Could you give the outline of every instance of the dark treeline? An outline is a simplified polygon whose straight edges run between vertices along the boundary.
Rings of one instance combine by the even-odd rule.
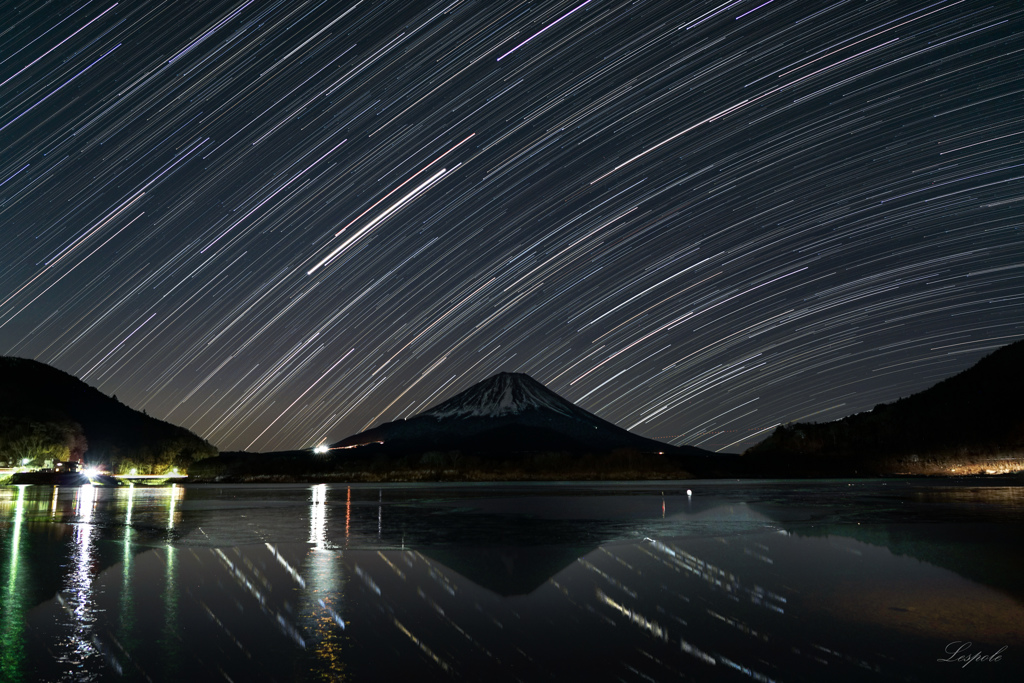
[[[187,469],[197,460],[217,455],[216,448],[187,430],[136,411],[70,375],[45,364],[26,359],[0,357],[0,463],[41,467],[48,461],[82,459],[89,464],[105,466],[111,473],[128,473],[132,468],[142,473],[163,474],[175,468]]]
[[[1024,340],[1004,347],[985,357],[972,367],[921,392],[893,402],[876,406],[873,410],[828,423],[795,423],[779,426],[769,438],[745,452],[744,461],[749,471],[789,475],[978,473],[1003,470],[1024,456]]]
[[[301,451],[257,454],[240,452],[224,453],[218,457],[197,463],[190,469],[190,479],[208,481],[314,480],[319,481],[462,481],[677,479],[689,478],[693,468],[686,458],[669,453],[654,453],[622,448],[604,452],[575,453],[566,451],[500,452],[429,451],[423,452],[390,453],[368,446],[356,449],[340,449],[323,454]]]

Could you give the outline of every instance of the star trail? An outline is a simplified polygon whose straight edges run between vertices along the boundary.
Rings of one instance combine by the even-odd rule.
[[[500,371],[525,372],[581,407],[645,436],[737,453],[788,420],[831,420],[922,389],[1024,335],[1024,7],[1012,0],[644,1],[158,1],[38,2],[5,2],[0,33],[0,353],[48,362],[150,414],[194,430],[223,450],[309,447],[423,410]]]

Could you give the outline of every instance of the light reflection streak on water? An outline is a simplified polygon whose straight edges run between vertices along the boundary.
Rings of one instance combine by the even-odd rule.
[[[71,571],[63,589],[57,596],[58,602],[62,605],[70,620],[65,626],[70,630],[66,650],[57,655],[57,661],[74,669],[89,670],[88,662],[100,653],[94,643],[93,629],[96,621],[94,592],[93,588],[95,556],[94,542],[97,532],[92,522],[96,501],[96,489],[91,485],[84,485],[76,489],[72,505],[75,516],[71,547]]]
[[[51,488],[0,488],[0,663],[18,668],[0,671],[0,680],[35,680],[34,667],[70,650],[69,619],[50,599],[77,569],[83,548],[90,556],[93,658],[60,665],[59,673],[44,680],[80,680],[87,671],[106,681],[119,671],[110,653],[119,658],[130,676],[152,675],[154,680],[212,680],[220,666],[236,680],[256,680],[274,670],[277,679],[336,680],[371,667],[398,672],[389,655],[398,649],[430,670],[444,662],[468,681],[484,669],[521,672],[521,680],[540,680],[541,667],[552,667],[551,680],[573,679],[554,658],[586,658],[599,651],[613,666],[618,658],[641,678],[660,665],[690,667],[732,680],[793,680],[786,667],[846,666],[845,672],[896,664],[867,654],[867,641],[847,641],[839,608],[884,625],[922,624],[932,603],[892,602],[917,607],[880,618],[859,608],[856,595],[827,612],[806,612],[809,603],[828,605],[834,584],[850,575],[851,552],[866,572],[878,556],[897,567],[920,564],[856,542],[808,538],[769,528],[748,534],[749,515],[742,509],[720,513],[721,536],[637,538],[646,526],[617,527],[615,539],[579,554],[531,555],[521,549],[533,536],[512,536],[503,554],[466,543],[435,557],[426,543],[421,552],[377,549],[394,547],[413,514],[422,526],[436,524],[389,489],[389,539],[372,544],[372,520],[366,513],[373,488],[354,486],[356,503],[364,503],[364,517],[351,520],[351,493],[337,485],[290,487],[289,509],[272,500],[255,523],[273,530],[268,543],[208,547],[193,533],[205,491],[214,496],[216,488],[179,488],[94,489],[83,495],[63,486],[54,518]],[[538,566],[550,585],[508,595],[489,590],[488,579],[503,566],[529,579]],[[52,554],[38,554],[46,531],[50,549],[61,544],[61,569],[38,597],[36,563],[52,562]],[[791,590],[786,571],[793,561],[805,566],[821,561],[823,576]],[[912,567],[892,579],[881,569],[880,591],[900,597],[917,570]],[[41,601],[37,611],[10,612],[12,598]],[[341,505],[351,525],[351,546],[341,550]],[[236,507],[215,508],[223,528],[237,523]],[[649,519],[659,518],[656,496],[638,502]],[[40,614],[52,625],[45,642],[35,636]],[[223,646],[212,659],[204,655],[212,637],[222,637]],[[972,593],[950,604],[985,604]],[[463,533],[470,523],[450,523],[449,534]],[[382,535],[382,490],[378,491],[378,533]],[[123,563],[111,544],[123,537]],[[214,500],[233,498],[238,489],[229,489]],[[579,670],[607,673],[600,663]],[[301,541],[301,529],[308,528],[308,544]],[[77,607],[67,595],[66,610]],[[839,624],[830,632],[826,618]]]
[[[326,540],[326,492],[327,488],[326,484],[313,485],[311,495],[310,530],[309,543],[313,544],[316,550],[325,550],[327,545]]]
[[[168,535],[168,542],[165,547],[165,561],[166,569],[165,590],[163,595],[165,618],[164,627],[160,640],[165,661],[163,673],[174,674],[182,660],[181,640],[177,633],[179,617],[178,612],[179,590],[177,586],[177,549],[170,542],[176,520],[176,504],[180,498],[184,498],[185,488],[172,484],[169,490],[167,527]]]
[[[303,567],[303,574],[308,580],[301,584],[299,618],[302,631],[307,635],[314,657],[312,668],[323,680],[343,680],[346,674],[345,657],[345,647],[347,640],[344,634],[346,624],[342,614],[344,584],[340,556],[327,545],[327,484],[319,484],[311,487],[310,522],[310,548]],[[349,522],[350,490],[346,507],[346,522]]]
[[[215,547],[212,551],[239,586],[255,600],[261,612],[271,618],[283,632],[301,648],[306,649],[306,644],[304,636],[275,605],[273,586],[248,555],[238,548],[232,549],[235,555],[241,558],[241,563],[234,563],[223,550]],[[252,580],[246,573],[246,569],[254,575]],[[230,637],[237,641],[235,637],[229,633]]]
[[[422,652],[430,658],[446,672],[451,672],[451,665],[434,653],[431,649],[400,622],[397,618],[393,618],[394,625],[415,644],[420,648]]]
[[[7,681],[21,680],[24,655],[24,610],[23,599],[24,589],[19,580],[20,575],[19,568],[21,537],[24,509],[25,485],[20,485],[18,491],[12,528],[7,583],[4,599],[0,607],[0,676]]]
[[[135,623],[134,614],[134,602],[132,598],[131,586],[133,557],[132,546],[133,531],[132,524],[132,518],[135,490],[134,485],[129,484],[127,496],[124,525],[122,572],[122,589],[120,598],[119,637],[122,644],[132,635]]]
[[[621,604],[605,594],[599,587],[596,591],[596,596],[599,602],[611,607],[622,615],[626,617],[634,624],[649,632],[654,637],[667,642],[669,637],[667,630],[660,626],[658,622],[653,620],[649,619],[640,613]]]
[[[185,487],[180,487],[176,484],[172,483],[169,492],[169,503],[167,529],[172,531],[176,522],[180,519],[180,512],[176,511],[176,503],[185,496]]]
[[[695,573],[715,588],[724,588],[731,593],[735,593],[735,587],[740,585],[734,575],[700,559],[680,548],[673,548],[668,544],[652,539],[646,539],[645,543],[634,546],[649,557],[656,559],[645,547],[648,541],[679,564],[694,564],[709,569],[708,573]],[[669,631],[654,620],[649,618],[637,609],[609,596],[602,589],[596,588],[596,595],[598,602],[613,609],[628,621],[667,643],[670,639]],[[718,652],[708,652],[683,638],[679,639],[681,651],[709,665],[722,664],[762,683],[777,683],[774,679],[755,669]],[[721,614],[710,608],[705,608],[706,614],[748,635],[768,643],[768,634],[761,633],[742,622]],[[786,604],[786,598],[756,585],[751,589],[745,589],[755,603],[783,613],[782,609],[767,602],[767,597]],[[577,562],[596,572],[631,598],[637,599],[637,595],[620,581],[602,571],[584,558],[579,558]],[[597,551],[616,560],[618,564],[641,576],[645,574],[627,562],[603,547]],[[717,576],[729,576],[733,580],[723,585],[721,581],[712,577]],[[671,613],[659,605],[658,612]],[[686,620],[675,617],[686,628]]]
[[[279,552],[276,546],[266,542],[265,545],[285,570],[293,579],[299,587],[304,588],[306,587],[306,583],[303,577],[299,573]]]

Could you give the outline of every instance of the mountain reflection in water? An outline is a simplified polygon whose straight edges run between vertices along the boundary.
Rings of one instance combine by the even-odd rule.
[[[120,489],[12,487],[0,488],[0,679],[5,680],[391,680],[410,674],[426,680],[756,680],[961,680],[970,675],[1005,681],[1024,671],[1024,597],[1018,587],[1024,502],[1020,488],[982,481],[695,482],[642,484],[202,486]],[[970,654],[1003,651],[998,662],[940,662],[953,641],[970,642]]]

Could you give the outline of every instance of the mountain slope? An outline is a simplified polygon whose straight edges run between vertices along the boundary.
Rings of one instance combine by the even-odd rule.
[[[186,467],[195,460],[216,455],[216,449],[192,432],[133,410],[69,374],[34,360],[0,356],[0,461],[19,463],[26,458],[41,466],[44,460],[83,456],[86,462],[105,465],[115,471],[136,467],[143,471],[163,471],[172,467]]]
[[[501,373],[475,385],[446,401],[408,419],[386,423],[347,438],[333,445],[336,449],[376,444],[388,452],[418,452],[450,450],[485,453],[542,452],[562,451],[577,452],[609,452],[616,449],[631,449],[649,453],[682,452],[705,455],[706,451],[686,447],[680,448],[633,434],[574,405],[527,375],[518,373]]]
[[[880,404],[872,410],[827,423],[795,423],[778,427],[770,437],[746,451],[744,461],[764,467],[773,461],[817,469],[862,464],[862,471],[874,471],[880,466],[887,472],[945,471],[977,461],[980,472],[1000,467],[989,462],[996,459],[1022,457],[1024,449],[1024,341],[1018,341],[993,352],[968,369],[921,392],[888,404]]]
[[[599,419],[564,399],[527,375],[516,373],[500,373],[487,380],[475,385],[446,401],[419,414],[432,417],[440,421],[448,418],[497,417],[516,415],[532,410],[549,410],[567,417],[585,420]]]

